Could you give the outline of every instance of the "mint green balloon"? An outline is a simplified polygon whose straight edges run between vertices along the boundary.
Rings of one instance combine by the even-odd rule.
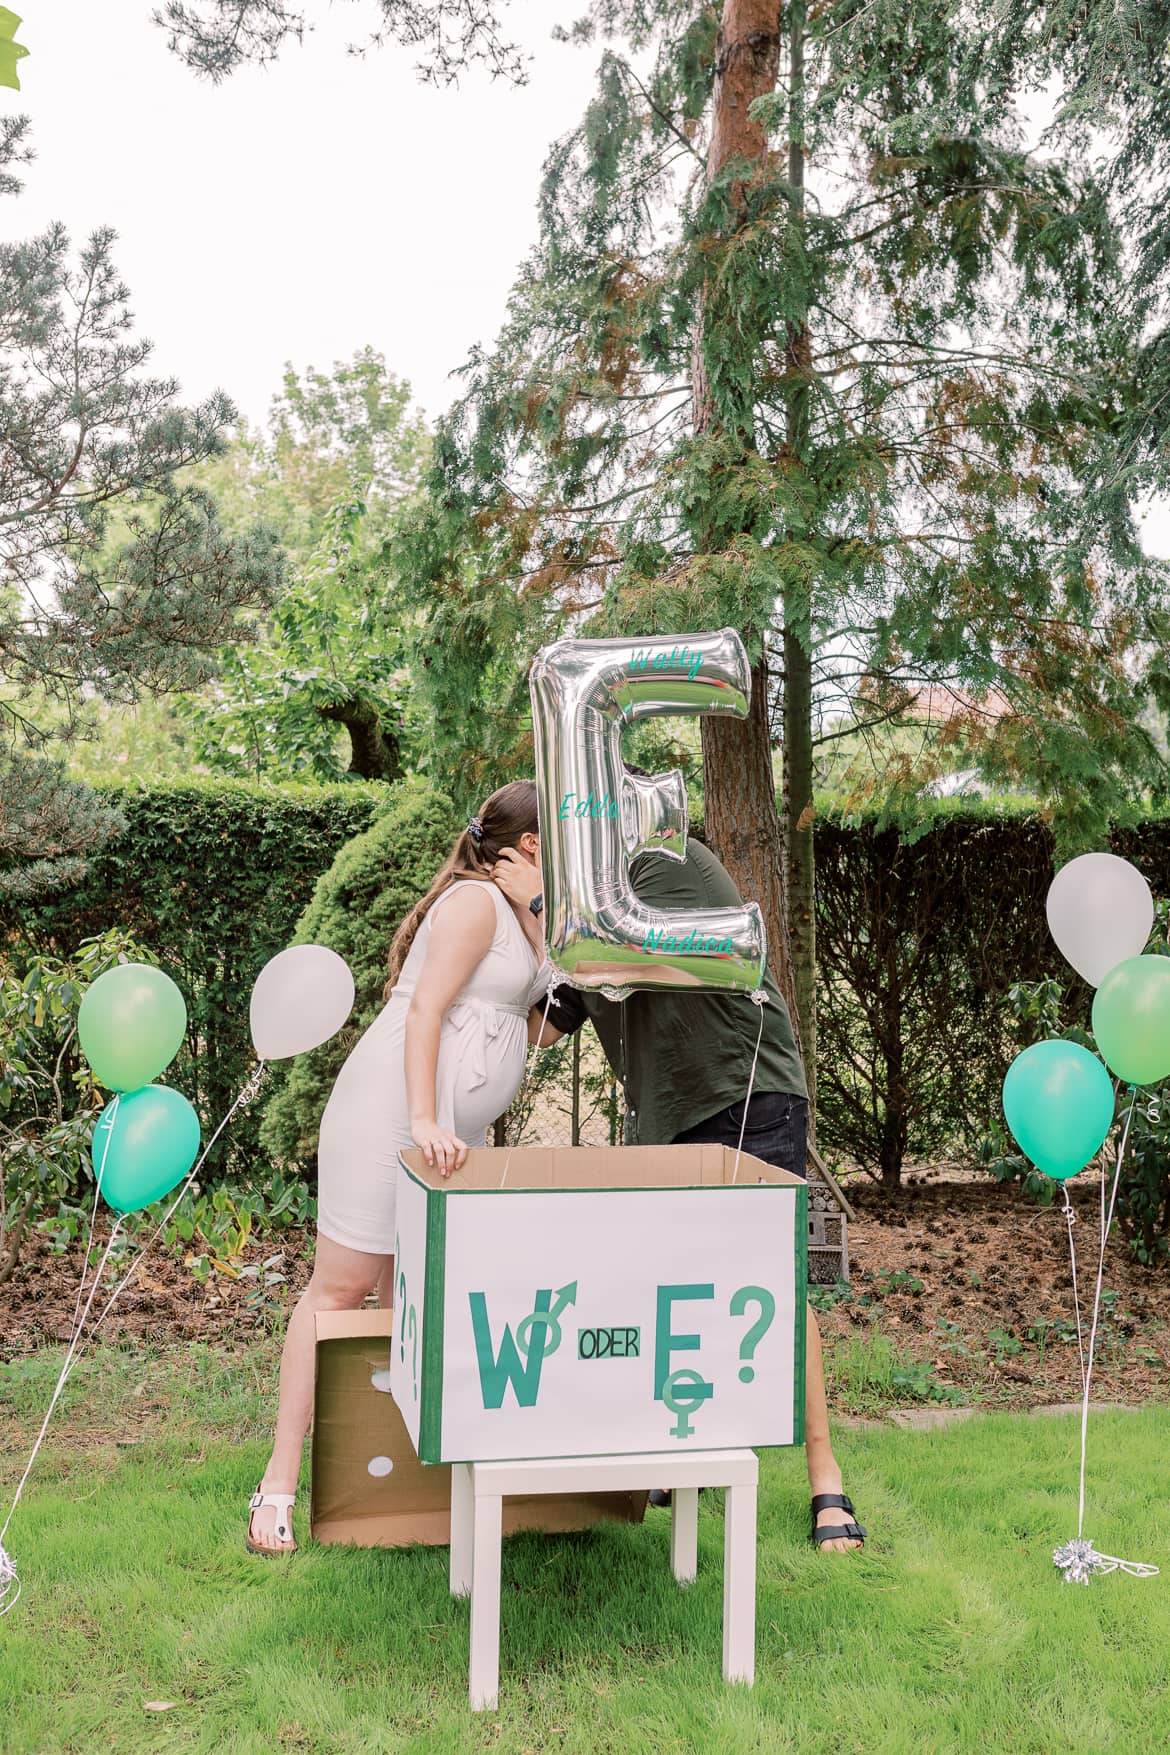
[[[1118,963],[1101,981],[1092,1005],[1092,1029],[1101,1055],[1122,1081],[1133,1086],[1156,1083],[1170,1074],[1170,958],[1144,954]]]
[[[200,1149],[200,1123],[188,1099],[170,1088],[152,1085],[118,1097],[106,1106],[96,1122],[90,1150],[95,1177],[100,1177],[100,1192],[109,1205],[123,1214],[144,1208],[168,1194],[189,1171]]]
[[[1047,1176],[1062,1182],[1077,1173],[1097,1154],[1109,1131],[1114,1117],[1114,1091],[1108,1072],[1100,1060],[1079,1044],[1061,1040],[1038,1042],[1021,1053],[1008,1069],[1003,1088],[1003,1107],[1010,1130],[1026,1156]]]
[[[187,1022],[186,1006],[179,988],[169,976],[153,966],[129,963],[111,968],[94,981],[83,996],[78,1016],[78,1038],[83,1052],[98,1082],[113,1090],[131,1092],[147,1085],[170,1064],[183,1040]]]

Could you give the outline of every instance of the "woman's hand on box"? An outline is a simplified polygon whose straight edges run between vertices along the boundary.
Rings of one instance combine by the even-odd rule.
[[[421,1149],[428,1163],[432,1168],[437,1167],[444,1177],[461,1168],[468,1154],[468,1147],[464,1141],[447,1129],[429,1118],[412,1121],[411,1131],[414,1141]]]

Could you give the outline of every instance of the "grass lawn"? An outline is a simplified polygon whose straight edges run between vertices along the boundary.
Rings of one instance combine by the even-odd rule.
[[[9,1537],[26,1583],[21,1603],[0,1625],[0,1746],[6,1755],[115,1751],[377,1755],[381,1751],[734,1752],[980,1752],[987,1755],[1162,1751],[1170,1740],[1170,1575],[1144,1582],[1113,1574],[1082,1589],[1061,1583],[1050,1550],[1075,1531],[1077,1422],[996,1414],[931,1432],[843,1429],[839,1446],[848,1488],[874,1534],[862,1557],[818,1557],[809,1546],[802,1453],[767,1453],[762,1468],[757,1686],[751,1692],[721,1683],[722,1503],[706,1495],[700,1514],[700,1579],[682,1592],[669,1575],[667,1514],[651,1512],[642,1528],[604,1527],[572,1537],[521,1536],[504,1546],[500,1713],[472,1717],[466,1699],[468,1608],[447,1596],[446,1549],[374,1552],[310,1547],[289,1563],[250,1559],[243,1550],[245,1505],[262,1463],[272,1390],[271,1357],[188,1347],[147,1358],[108,1351],[79,1370]],[[1169,1565],[1165,1408],[1094,1417],[1087,1529],[1104,1551]],[[58,1363],[55,1352],[0,1369],[0,1480],[10,1489]]]

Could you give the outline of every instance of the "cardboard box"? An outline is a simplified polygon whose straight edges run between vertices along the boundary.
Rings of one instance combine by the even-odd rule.
[[[316,1396],[312,1441],[311,1536],[318,1542],[392,1547],[414,1543],[447,1544],[450,1538],[450,1468],[422,1465],[387,1387],[393,1313],[379,1309],[317,1313]],[[601,1520],[638,1522],[647,1504],[644,1492],[506,1499],[503,1511],[504,1534],[526,1529],[577,1531]]]
[[[414,1149],[400,1156],[397,1194],[396,1301],[403,1317],[392,1352],[390,1386],[418,1455],[427,1464],[748,1446],[785,1446],[803,1443],[807,1190],[803,1180],[750,1156],[719,1145],[472,1151],[461,1173],[443,1180]]]

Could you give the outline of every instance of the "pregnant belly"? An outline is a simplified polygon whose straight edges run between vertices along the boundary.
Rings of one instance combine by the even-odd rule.
[[[464,1139],[473,1140],[507,1109],[518,1091],[524,1072],[527,1043],[526,1020],[508,1015],[494,1036],[487,1036],[479,1019],[471,1030],[445,1031],[441,1044],[438,1074],[440,1096],[449,1102],[454,1131]]]

